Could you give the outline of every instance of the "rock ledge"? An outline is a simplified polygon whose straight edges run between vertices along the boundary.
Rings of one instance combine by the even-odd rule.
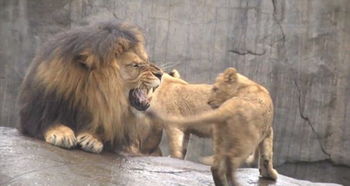
[[[85,152],[78,150],[67,150],[52,146],[41,141],[21,135],[16,129],[0,127],[0,185],[96,185],[140,185],[144,186],[167,185],[187,185],[191,186],[200,185],[214,185],[212,179],[208,166],[203,165],[187,161],[179,160],[166,157],[124,157],[114,154],[105,152],[99,155]],[[283,186],[290,185],[338,185],[336,184],[315,183],[307,181],[299,180],[280,175],[278,181],[274,182],[270,180],[259,179],[257,169],[239,169],[237,176],[241,185],[279,185]]]

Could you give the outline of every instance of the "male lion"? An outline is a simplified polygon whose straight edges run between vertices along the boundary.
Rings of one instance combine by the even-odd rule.
[[[272,127],[273,113],[273,105],[268,91],[262,86],[237,73],[234,68],[227,68],[224,73],[218,76],[211,92],[208,103],[214,110],[197,115],[185,118],[173,117],[167,119],[160,117],[161,120],[173,123],[177,123],[182,126],[201,126],[206,124],[215,123],[213,138],[214,138],[214,149],[215,153],[214,160],[214,164],[211,169],[215,185],[223,185],[225,184],[232,185],[236,184],[233,173],[250,154],[254,153],[257,148],[259,155],[259,168],[261,176],[273,179],[277,179],[277,172],[273,167],[272,161],[273,151],[273,131]],[[157,116],[157,114],[150,111],[149,115]]]
[[[166,113],[178,116],[187,116],[200,113],[206,111],[211,110],[210,106],[207,103],[212,86],[207,84],[190,84],[180,78],[180,74],[175,69],[168,74],[164,73],[160,85],[154,92],[152,96],[152,100],[149,108],[153,110],[162,110]],[[212,126],[208,125],[200,126],[186,126],[186,127],[171,125],[164,123],[159,123],[156,125],[162,126],[167,134],[171,157],[183,159],[186,155],[190,134],[193,134],[200,137],[212,137]]]
[[[156,66],[148,62],[148,57],[144,47],[144,36],[137,27],[126,24],[122,24],[111,22],[106,22],[84,27],[57,35],[47,43],[36,55],[23,82],[19,98],[20,108],[20,122],[23,133],[42,139],[51,144],[66,148],[71,148],[79,145],[83,150],[98,153],[102,151],[104,144],[108,144],[120,150],[125,149],[130,145],[137,132],[136,124],[128,121],[135,117],[131,110],[130,104],[139,110],[145,110],[149,105],[145,95],[150,88],[158,86],[160,82],[161,72]]]

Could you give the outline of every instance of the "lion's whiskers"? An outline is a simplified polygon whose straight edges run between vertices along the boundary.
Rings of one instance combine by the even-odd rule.
[[[173,67],[177,66],[183,62],[177,62],[175,63],[171,62],[167,62],[169,63],[160,64],[159,67],[165,71],[171,70],[171,68],[175,68]]]

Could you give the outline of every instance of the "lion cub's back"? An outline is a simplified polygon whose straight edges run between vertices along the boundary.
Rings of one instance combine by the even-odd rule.
[[[171,106],[172,110],[176,110],[175,114],[173,113],[167,113],[185,117],[187,116],[194,115],[210,110],[212,108],[207,104],[209,97],[211,91],[212,85],[202,84],[189,84],[173,87],[172,91],[176,92],[176,98]],[[200,125],[202,126],[196,125],[198,126],[192,126],[187,128],[186,131],[194,134],[201,137],[208,137],[212,136],[212,125]]]
[[[169,90],[169,92],[173,92],[173,93],[170,98],[172,103],[170,106],[171,107],[175,110],[175,114],[178,114],[182,116],[187,116],[197,114],[200,112],[203,112],[211,109],[209,105],[207,103],[209,98],[211,87],[211,85],[201,84],[188,84],[186,85],[172,86]]]

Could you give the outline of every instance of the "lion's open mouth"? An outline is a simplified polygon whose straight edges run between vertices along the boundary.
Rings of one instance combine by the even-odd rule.
[[[145,111],[150,105],[150,99],[149,99],[147,94],[147,90],[139,88],[134,88],[136,89],[131,89],[129,92],[129,101],[130,105],[140,111]]]

